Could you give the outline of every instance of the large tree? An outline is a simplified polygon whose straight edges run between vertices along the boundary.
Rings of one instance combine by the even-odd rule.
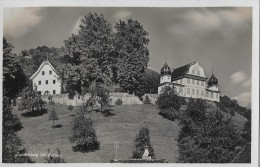
[[[140,23],[131,19],[127,23],[120,21],[115,27],[116,33],[113,32],[111,24],[104,19],[103,15],[99,15],[90,13],[81,20],[78,34],[74,34],[66,40],[64,41],[65,45],[62,49],[63,49],[62,65],[59,69],[62,79],[65,83],[67,91],[72,95],[76,93],[81,94],[86,94],[89,90],[90,85],[95,82],[104,84],[110,87],[112,84],[118,84],[126,91],[130,93],[134,93],[139,96],[144,95],[144,78],[143,74],[149,59],[149,53],[147,47],[148,42],[147,33],[143,28]]]
[[[13,48],[12,44],[8,43],[5,37],[3,39],[3,95],[10,98],[10,99],[14,99],[18,94],[26,85],[28,83],[25,75],[22,68],[16,55],[12,52]]]
[[[27,84],[25,76],[21,67],[15,54],[11,53],[13,48],[12,44],[8,43],[5,37],[3,39],[3,96],[2,100],[3,104],[3,110],[2,133],[2,161],[5,163],[13,163],[32,162],[29,157],[25,156],[16,156],[17,152],[21,154],[26,152],[26,150],[22,148],[22,142],[20,138],[16,134],[17,131],[21,130],[22,126],[20,122],[19,118],[12,114],[11,100],[15,98],[19,93],[23,87]]]
[[[229,163],[238,153],[240,148],[244,145],[244,141],[241,137],[240,133],[236,129],[232,123],[231,118],[224,117],[222,113],[218,109],[214,112],[210,113],[206,113],[207,108],[205,100],[197,99],[188,104],[187,110],[184,114],[180,119],[180,125],[181,129],[178,137],[179,155],[179,162],[198,163]]]
[[[118,58],[115,68],[117,71],[116,76],[116,80],[124,90],[130,93],[134,93],[138,96],[142,96],[145,91],[145,77],[144,73],[148,63],[149,59],[149,51],[147,47],[149,42],[148,36],[148,32],[144,30],[143,26],[137,21],[129,18],[126,22],[120,20],[116,25],[115,41],[114,44]]]

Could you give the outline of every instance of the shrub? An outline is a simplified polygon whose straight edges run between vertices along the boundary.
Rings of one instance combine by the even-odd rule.
[[[203,100],[194,100],[188,104],[187,110],[180,119],[180,123],[179,124],[181,128],[178,138],[179,155],[178,162],[199,163],[229,163],[237,154],[239,150],[235,148],[243,147],[244,141],[240,135],[231,122],[231,118],[224,119],[224,115],[217,110],[210,115],[206,115],[205,111],[207,109]]]
[[[100,148],[99,147],[100,143],[97,140],[96,132],[93,126],[93,122],[90,118],[86,118],[82,115],[79,115],[79,116],[73,119],[72,124],[71,135],[69,139],[71,143],[75,143],[75,146],[73,146],[73,150],[75,151],[86,152],[93,151]]]
[[[71,105],[68,105],[67,108],[69,110],[73,110],[75,108]]]
[[[165,109],[159,112],[159,114],[165,118],[169,120],[173,121],[178,118],[178,116],[177,111],[176,111],[173,109]]]
[[[151,104],[151,101],[147,95],[146,95],[144,100],[143,103],[146,104]]]
[[[152,159],[156,159],[155,158],[154,150],[150,142],[150,140],[149,129],[146,127],[144,127],[140,129],[139,132],[136,137],[134,141],[135,145],[134,144],[134,149],[132,153],[132,158],[139,159],[141,159],[145,149],[145,146],[148,146],[149,156],[151,156]]]
[[[21,102],[19,104],[18,108],[21,112],[22,111],[26,109],[30,111],[31,113],[31,115],[42,115],[42,113],[46,113],[44,112],[45,108],[45,102],[43,101],[42,100],[40,95],[29,86],[22,91],[21,96]],[[36,113],[38,112],[41,113],[41,114]]]
[[[160,110],[159,114],[166,118],[170,120],[173,120],[178,117],[175,116],[177,116],[182,104],[184,104],[184,100],[181,96],[180,98],[176,92],[174,86],[173,88],[169,86],[165,86],[162,90],[162,94],[160,94],[156,102],[156,104]]]
[[[118,98],[115,102],[115,105],[122,105],[123,103],[122,99]]]

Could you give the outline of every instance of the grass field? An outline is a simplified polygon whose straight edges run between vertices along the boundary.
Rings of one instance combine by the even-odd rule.
[[[151,142],[154,148],[156,157],[158,159],[166,159],[170,162],[176,162],[178,155],[178,150],[176,138],[177,138],[179,129],[177,122],[170,121],[163,118],[158,114],[158,109],[153,105],[122,105],[113,107],[113,111],[111,111],[114,115],[107,117],[105,117],[100,113],[94,111],[86,115],[93,119],[98,139],[100,142],[100,149],[93,152],[86,153],[74,152],[68,139],[70,132],[72,118],[75,116],[75,112],[67,110],[67,106],[57,104],[53,105],[60,120],[55,121],[55,125],[59,124],[63,127],[51,129],[52,121],[48,120],[48,114],[36,117],[24,118],[26,117],[21,116],[21,112],[17,111],[17,107],[14,107],[14,112],[20,119],[24,127],[18,134],[24,142],[24,146],[27,147],[28,153],[32,153],[36,154],[47,153],[48,148],[55,153],[55,149],[59,148],[65,160],[70,163],[109,163],[110,159],[114,159],[115,155],[114,140],[119,140],[118,159],[126,159],[131,158],[135,137],[141,127],[145,126],[149,127]],[[45,162],[41,156],[37,158],[33,157],[31,158],[36,162]]]

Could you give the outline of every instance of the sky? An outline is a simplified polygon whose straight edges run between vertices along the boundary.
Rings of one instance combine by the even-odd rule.
[[[73,33],[77,33],[81,17],[91,12],[95,12],[99,14],[103,14],[105,19],[114,26],[120,20],[125,20],[132,18],[139,21],[143,26],[145,30],[149,33],[148,37],[150,41],[148,46],[150,54],[149,68],[159,72],[166,60],[170,68],[177,68],[197,60],[203,67],[208,78],[211,76],[213,68],[214,75],[218,78],[221,94],[237,99],[242,106],[251,107],[251,86],[252,54],[252,8],[247,7],[235,8],[226,7],[224,8],[218,7],[204,8],[200,7],[196,8],[176,8],[172,7],[168,8],[124,8],[118,7],[114,8],[106,7],[93,8],[81,7],[49,7],[41,8],[4,8],[3,23],[3,33],[7,40],[13,44],[15,53],[19,53],[21,50],[35,48],[38,46],[59,47],[64,46],[63,41],[67,39]]]

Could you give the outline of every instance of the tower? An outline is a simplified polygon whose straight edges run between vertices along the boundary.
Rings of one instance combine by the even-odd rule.
[[[212,69],[212,74],[209,80],[208,81],[208,89],[215,91],[218,91],[218,80],[215,76],[213,72],[213,71]]]
[[[162,67],[160,72],[161,72],[160,84],[165,83],[170,83],[171,81],[171,70],[167,63],[165,62],[164,66]]]

